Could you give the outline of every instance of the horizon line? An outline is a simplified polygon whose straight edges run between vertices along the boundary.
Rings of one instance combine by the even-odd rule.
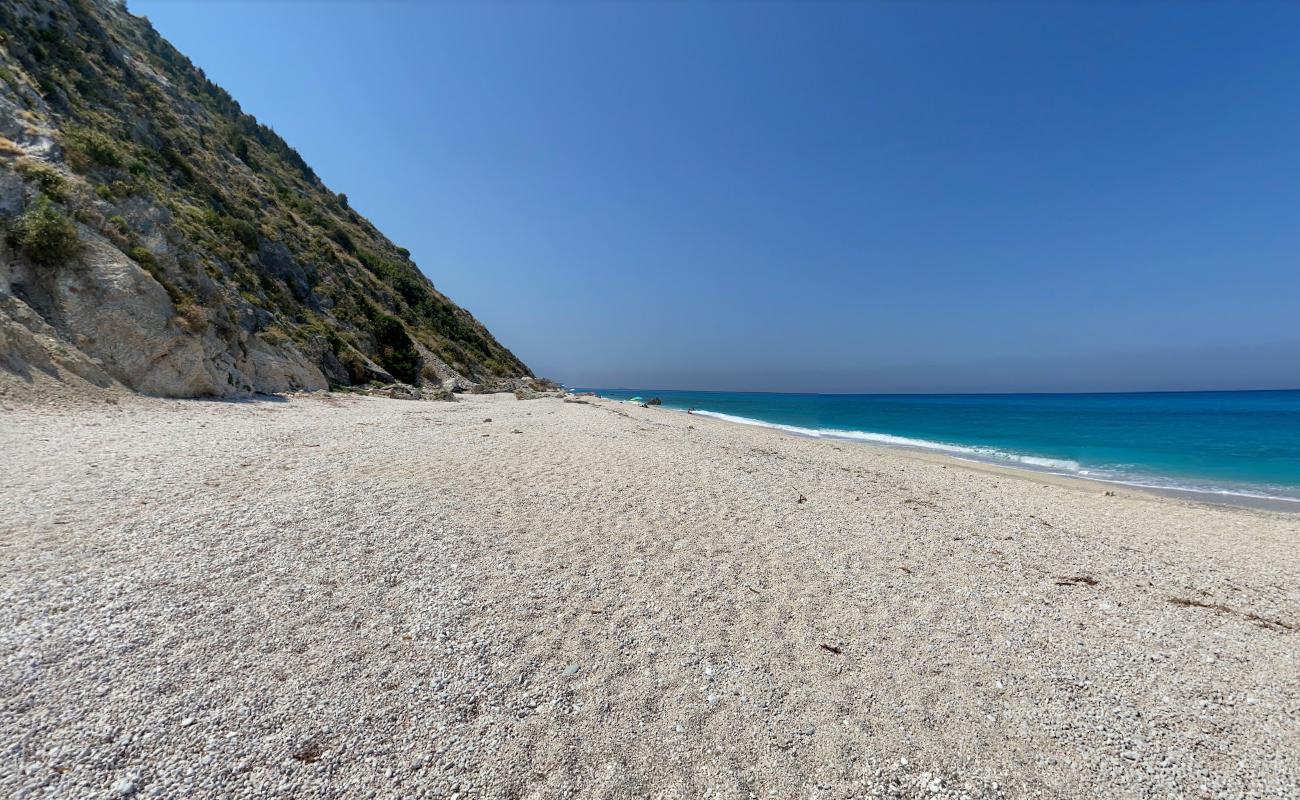
[[[1227,394],[1232,393],[1295,392],[1300,391],[1300,387],[1288,388],[1211,389],[1146,390],[1110,391],[977,391],[919,392],[915,391],[843,392],[747,390],[705,389],[646,388],[569,386],[561,382],[563,388],[574,391],[660,392],[709,392],[735,394],[808,395],[825,396],[979,396],[1046,395],[1138,395],[1161,394]]]

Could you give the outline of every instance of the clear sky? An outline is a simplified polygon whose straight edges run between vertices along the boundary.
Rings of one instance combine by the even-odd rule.
[[[575,386],[831,391],[1089,390],[1300,387],[1300,4],[1135,2],[1131,3],[597,4],[128,0],[250,112],[285,136],[323,178],[412,256],[438,287],[476,316],[536,371]]]

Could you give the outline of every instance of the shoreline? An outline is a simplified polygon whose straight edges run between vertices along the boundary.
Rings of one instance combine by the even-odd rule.
[[[937,445],[933,449],[925,446],[804,433],[789,426],[753,419],[699,409],[692,411],[675,407],[659,406],[664,410],[717,421],[729,425],[767,430],[780,434],[804,439],[841,442],[924,459],[937,459],[941,462],[975,470],[999,473],[1057,485],[1074,486],[1092,491],[1131,492],[1140,496],[1156,496],[1216,507],[1224,507],[1277,513],[1286,515],[1300,514],[1300,500],[1269,496],[1258,496],[1228,492],[1146,485],[1115,479],[1055,472],[1025,464],[1008,464],[989,458],[968,457],[942,451]],[[596,394],[600,399],[611,403],[638,405],[632,401]]]

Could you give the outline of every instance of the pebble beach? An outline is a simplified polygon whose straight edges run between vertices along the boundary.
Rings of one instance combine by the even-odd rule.
[[[442,403],[322,394],[243,402],[168,401],[129,397],[98,404],[13,405],[0,415],[0,797],[415,798],[1300,797],[1300,515],[1224,507],[843,442],[808,439],[667,410],[586,397],[483,395]]]

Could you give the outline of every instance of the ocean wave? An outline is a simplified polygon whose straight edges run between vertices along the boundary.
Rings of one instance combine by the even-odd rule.
[[[822,433],[816,429],[772,423],[756,419],[717,412],[697,410],[689,412],[695,415],[710,417],[729,422],[775,429],[821,439]]]
[[[1220,486],[1203,484],[1190,481],[1166,480],[1158,480],[1145,477],[1106,477],[1096,472],[1084,471],[1080,476],[1092,480],[1111,484],[1154,490],[1244,498],[1254,500],[1266,500],[1300,504],[1300,497],[1292,496],[1242,488],[1228,488]]]
[[[874,432],[787,425],[718,412],[694,410],[692,414],[720,419],[729,422],[773,429],[811,438],[838,439],[939,452],[972,461],[1022,467],[1035,471],[1140,488],[1252,499],[1300,503],[1300,498],[1252,489],[1222,486],[1128,474],[1124,472],[1094,467],[1084,468],[1076,460],[1052,458],[1008,452],[994,448],[961,445]]]
[[[781,430],[813,438],[825,438],[861,441],[879,444],[937,451],[953,454],[988,458],[1019,463],[1027,466],[1078,473],[1081,466],[1073,460],[1057,459],[1011,453],[991,448],[960,445],[875,432],[827,428],[811,428],[773,423],[755,419],[716,412],[696,410],[694,414],[716,418],[731,422]]]
[[[1008,453],[1001,454],[1001,450],[997,452],[1011,460],[1030,466],[1040,467],[1052,470],[1062,470],[1081,475],[1084,471],[1077,461],[1066,459],[1057,459]]]

